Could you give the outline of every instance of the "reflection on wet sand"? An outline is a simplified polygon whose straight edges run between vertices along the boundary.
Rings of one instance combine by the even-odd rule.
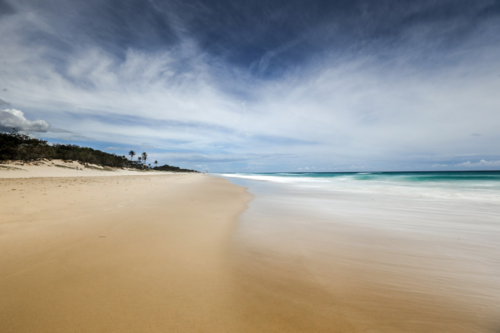
[[[241,183],[255,193],[256,197],[242,217],[234,239],[237,285],[247,297],[240,305],[249,318],[264,318],[263,327],[278,327],[283,330],[301,332],[496,332],[499,309],[499,266],[493,246],[493,235],[480,228],[469,230],[465,224],[461,230],[430,230],[411,227],[422,216],[406,207],[385,215],[385,219],[404,219],[409,222],[402,227],[387,228],[376,222],[382,216],[374,216],[370,221],[367,206],[358,205],[358,211],[349,215],[318,209],[318,200],[306,200],[303,192],[284,192],[262,183],[256,184]],[[427,219],[444,219],[441,211],[431,209],[425,212]],[[449,211],[450,221],[458,219]],[[464,217],[464,210],[457,215]],[[345,212],[350,211],[345,203]]]

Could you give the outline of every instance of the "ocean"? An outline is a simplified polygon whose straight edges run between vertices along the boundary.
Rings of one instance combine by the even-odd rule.
[[[374,328],[368,324],[381,319],[386,330],[403,331],[497,332],[500,327],[500,172],[492,171],[478,172],[371,172],[349,173],[227,173],[219,175],[238,185],[246,187],[255,198],[241,217],[234,236],[235,243],[245,255],[274,270],[300,271],[303,279],[315,285],[333,298],[342,299],[352,316],[364,311],[373,314],[373,318],[366,321],[365,331]]]

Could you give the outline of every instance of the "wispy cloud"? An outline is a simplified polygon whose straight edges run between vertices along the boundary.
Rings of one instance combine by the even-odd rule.
[[[58,130],[45,133],[47,138],[102,142],[109,148],[130,147],[155,151],[155,157],[162,162],[209,164],[243,169],[253,163],[263,169],[296,169],[310,163],[318,167],[352,170],[351,166],[363,166],[368,169],[427,168],[434,164],[456,165],[459,156],[473,155],[480,159],[498,155],[497,145],[500,101],[496,97],[500,82],[500,33],[499,14],[491,4],[462,1],[415,1],[411,5],[389,0],[376,5],[368,0],[327,4],[275,1],[260,5],[225,0],[220,7],[188,1],[125,1],[119,10],[107,4],[55,1],[41,4],[32,1],[10,2],[10,14],[0,17],[0,45],[9,52],[0,52],[0,84],[13,108],[23,110],[27,119],[40,119]],[[433,160],[418,158],[431,155]]]

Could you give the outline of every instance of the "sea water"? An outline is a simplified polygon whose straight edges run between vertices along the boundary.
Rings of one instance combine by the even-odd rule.
[[[370,275],[370,283],[374,281],[388,290],[439,297],[460,307],[477,322],[487,322],[498,327],[500,311],[500,172],[408,172],[346,173],[227,173],[221,175],[232,182],[246,187],[256,197],[242,217],[236,234],[240,242],[252,244],[253,250],[262,253],[279,252],[283,256],[290,254],[298,256],[306,269],[327,288],[333,289],[342,283],[334,279],[342,271],[349,272],[350,276],[362,283],[360,276]]]

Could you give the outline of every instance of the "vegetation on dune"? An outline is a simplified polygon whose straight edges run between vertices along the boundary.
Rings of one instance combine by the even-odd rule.
[[[198,172],[193,170],[183,169],[167,165],[153,168],[145,166],[147,158],[147,153],[143,152],[137,161],[132,160],[135,155],[134,151],[129,151],[130,160],[124,156],[120,156],[93,149],[88,147],[82,147],[70,144],[50,144],[46,141],[23,134],[14,130],[9,133],[0,132],[0,162],[11,160],[19,160],[25,162],[30,162],[42,159],[52,159],[71,160],[78,161],[85,165],[94,164],[103,166],[105,170],[113,170],[108,167],[130,168],[150,170],[185,172]]]

